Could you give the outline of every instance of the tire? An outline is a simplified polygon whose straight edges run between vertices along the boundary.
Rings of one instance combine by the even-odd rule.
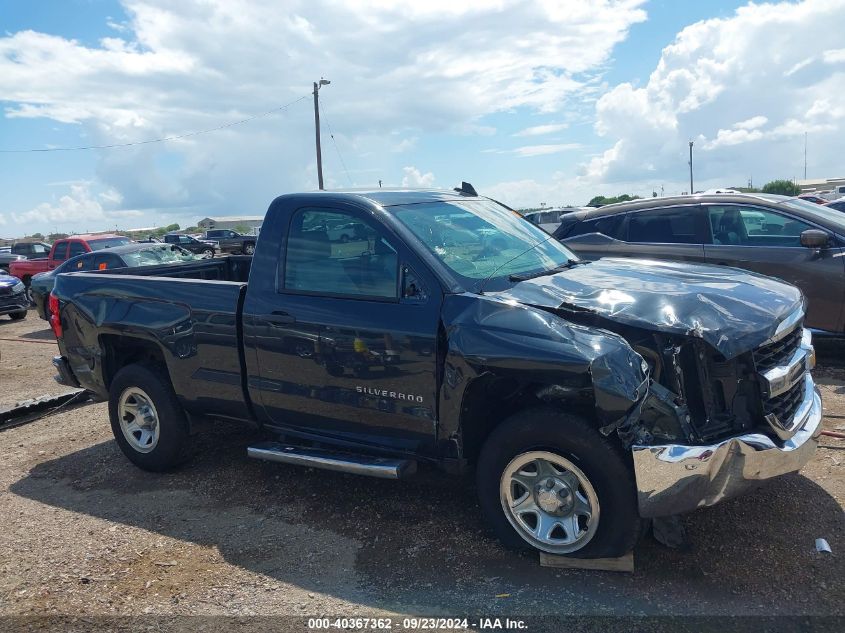
[[[614,446],[584,419],[552,408],[540,407],[519,412],[506,420],[491,433],[482,448],[476,474],[480,506],[485,522],[506,546],[517,549],[533,549],[574,558],[600,558],[622,556],[633,548],[641,534],[634,476],[620,449]],[[543,513],[549,524],[558,523],[558,514],[562,524],[552,528],[547,539],[535,539],[526,533],[541,527],[539,514],[529,509],[520,514],[505,509],[506,504],[522,505],[524,498],[539,512],[541,504],[563,504],[550,514]],[[561,461],[571,465],[553,477],[545,478],[538,466],[535,476],[531,470],[538,460],[559,470]],[[515,481],[519,478],[535,483],[532,493]],[[526,465],[514,472],[508,470],[526,461]],[[590,517],[579,513],[586,510],[585,501],[589,507]],[[574,518],[574,524],[567,524],[566,514]],[[508,472],[508,484],[501,485]],[[575,526],[570,534],[569,525]]]
[[[112,431],[119,446],[126,457],[141,469],[154,472],[161,472],[174,469],[188,459],[190,445],[188,424],[183,410],[179,404],[169,383],[158,376],[162,373],[144,365],[134,364],[122,368],[111,381],[109,397],[109,414]],[[157,421],[152,430],[145,429],[154,435],[152,440],[146,441],[142,430],[130,432],[131,422],[142,419],[145,404],[152,404],[152,417]],[[140,411],[139,416],[130,412],[133,406]],[[122,421],[121,411],[125,412]],[[130,441],[129,436],[135,438]]]
[[[243,247],[243,253],[246,255],[253,255],[255,251],[255,245],[252,243],[245,243]]]
[[[202,255],[206,258],[213,258],[214,254],[214,253],[213,249],[208,248],[210,249],[205,249],[202,251]]]
[[[25,311],[14,312],[9,314],[10,318],[15,321],[25,319],[28,313],[28,312],[24,310]]]

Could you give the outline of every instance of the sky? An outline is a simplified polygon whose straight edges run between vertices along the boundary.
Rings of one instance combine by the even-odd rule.
[[[803,177],[806,133],[808,178],[845,176],[840,147],[845,124],[845,45],[841,36],[845,0],[760,3],[665,0],[433,0],[406,2],[371,0],[0,0],[0,236],[194,224],[203,216],[262,215],[275,195],[317,188],[312,83],[324,77],[332,82],[320,90],[325,188],[396,186],[452,187],[470,181],[480,193],[517,207],[582,205],[595,195],[674,195],[689,190],[688,141],[694,141],[695,190]],[[67,150],[76,147],[137,144],[106,149]]]

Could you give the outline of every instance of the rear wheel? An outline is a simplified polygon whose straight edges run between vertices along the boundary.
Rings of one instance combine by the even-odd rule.
[[[477,482],[482,513],[495,534],[508,546],[521,549],[532,548],[548,553],[579,558],[613,557],[627,553],[636,544],[640,525],[633,474],[620,452],[582,418],[549,408],[536,408],[521,412],[509,418],[493,431],[482,449],[477,470]]]
[[[109,413],[112,430],[118,445],[129,460],[142,469],[157,472],[169,470],[183,463],[187,459],[189,448],[189,435],[186,417],[173,392],[172,387],[150,368],[137,364],[123,367],[114,378],[110,386]]]

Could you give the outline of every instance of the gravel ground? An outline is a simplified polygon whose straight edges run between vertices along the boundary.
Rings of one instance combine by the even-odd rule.
[[[0,316],[0,388],[0,411],[13,406],[19,401],[46,395],[58,395],[72,391],[55,382],[51,359],[58,351],[53,334],[46,322],[39,318],[35,309],[30,309],[25,320],[13,322],[6,316]]]
[[[256,436],[227,424],[214,425],[197,437],[194,459],[178,472],[158,476],[135,469],[112,442],[104,403],[63,411],[30,424],[0,432],[0,615],[205,614],[377,615],[382,614],[602,614],[845,615],[845,539],[843,519],[845,441],[823,437],[823,447],[801,473],[784,476],[751,495],[682,517],[690,539],[687,550],[669,550],[646,537],[636,550],[634,575],[539,568],[537,557],[506,551],[483,530],[471,482],[430,471],[400,483],[249,460],[245,448]],[[0,340],[2,404],[64,389],[52,382],[53,345]],[[845,428],[845,369],[820,367],[815,374],[825,397],[825,428]],[[0,324],[0,338],[50,340],[46,324],[31,313],[24,322]],[[834,554],[817,554],[813,543],[817,537],[828,539]]]

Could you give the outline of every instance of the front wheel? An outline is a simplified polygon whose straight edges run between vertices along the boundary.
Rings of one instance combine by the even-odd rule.
[[[582,418],[549,408],[534,408],[511,416],[492,432],[482,448],[477,470],[477,483],[482,514],[498,538],[508,546],[521,549],[531,548],[552,554],[581,558],[615,557],[627,553],[636,543],[640,526],[633,473],[620,451]]]
[[[23,310],[25,311],[14,312],[9,315],[12,320],[20,320],[24,319],[27,315],[27,311]]]
[[[159,472],[175,468],[187,459],[189,448],[189,435],[186,417],[169,383],[160,377],[160,372],[156,372],[144,365],[134,364],[122,368],[113,379],[109,391],[109,415],[113,434],[124,455],[137,466],[145,470]]]
[[[244,254],[249,255],[253,255],[255,251],[255,245],[252,243],[246,243],[243,248],[243,250]]]
[[[213,258],[214,252],[212,249],[208,248],[209,249],[204,249],[202,252],[203,257],[206,258]]]

